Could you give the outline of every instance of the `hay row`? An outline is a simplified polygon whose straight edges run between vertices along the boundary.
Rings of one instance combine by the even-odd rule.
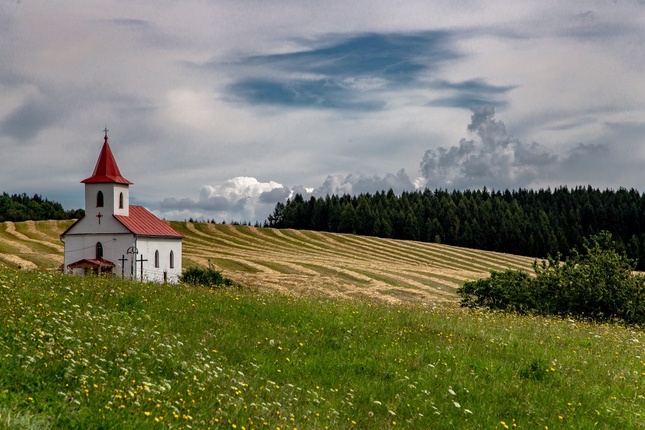
[[[184,267],[197,265],[206,266],[210,264],[230,279],[254,287],[298,294],[319,294],[345,298],[360,297],[394,303],[405,301],[427,303],[457,299],[454,292],[465,280],[476,279],[487,275],[489,269],[519,268],[528,269],[533,261],[524,257],[474,250],[437,244],[311,231],[267,229],[245,226],[182,222],[173,222],[172,226],[185,235],[183,261]],[[14,223],[3,225],[0,231],[0,245],[5,244],[5,251],[0,252],[0,263],[29,268],[44,264],[52,268],[62,258],[63,246],[54,243],[67,224],[49,221],[18,223],[18,232]],[[34,250],[43,246],[57,249],[55,254]]]

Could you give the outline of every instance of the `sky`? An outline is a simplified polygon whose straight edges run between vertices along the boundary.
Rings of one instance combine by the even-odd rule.
[[[110,146],[123,176],[135,184],[130,187],[131,204],[141,204],[162,218],[263,222],[279,203],[300,192],[304,197],[429,189],[506,189],[586,186],[645,190],[645,0],[583,1],[365,0],[194,0],[174,1],[0,0],[0,192],[38,194],[72,209],[84,207],[83,180],[92,174],[107,126]]]

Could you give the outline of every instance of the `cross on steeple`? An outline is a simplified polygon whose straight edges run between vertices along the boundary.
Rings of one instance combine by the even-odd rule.
[[[107,142],[108,136],[107,137],[108,131],[107,126],[106,126],[103,131],[104,131],[105,136],[104,137],[104,141]]]

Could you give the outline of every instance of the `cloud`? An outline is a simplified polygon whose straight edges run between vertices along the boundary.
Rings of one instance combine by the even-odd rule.
[[[252,177],[238,177],[229,179],[218,185],[206,185],[201,187],[199,199],[184,198],[180,200],[173,198],[164,199],[160,204],[157,214],[165,218],[174,218],[219,219],[243,221],[265,221],[278,202],[283,202],[299,193],[306,199],[331,195],[357,194],[392,190],[397,193],[416,189],[403,169],[396,174],[387,174],[383,177],[366,175],[359,173],[347,175],[329,175],[319,188],[310,188],[299,186],[286,187],[274,181],[262,182]]]
[[[526,187],[549,175],[558,160],[557,156],[551,153],[538,143],[525,143],[507,134],[505,123],[494,119],[495,109],[491,106],[472,107],[471,121],[466,130],[475,135],[473,139],[461,139],[458,145],[447,148],[430,149],[426,151],[420,164],[422,173],[429,188],[455,188],[459,189],[487,187],[501,189]]]
[[[471,108],[474,106],[483,106],[488,105],[497,107],[501,107],[507,105],[507,101],[499,98],[517,87],[515,86],[496,86],[488,83],[482,79],[478,78],[459,82],[452,82],[440,80],[432,84],[433,89],[439,90],[449,93],[447,96],[439,97],[432,100],[428,103],[429,106],[440,107],[463,108]]]
[[[312,41],[304,41],[305,48],[294,52],[277,54],[249,56],[240,61],[236,66],[247,73],[228,86],[227,94],[234,99],[249,103],[299,107],[347,109],[368,111],[382,109],[388,101],[380,92],[397,88],[423,85],[421,79],[429,72],[438,70],[446,62],[459,58],[461,54],[454,48],[450,33],[445,31],[429,31],[417,33],[375,33],[352,35],[328,35]],[[208,68],[216,68],[222,65],[210,63],[202,66]]]
[[[6,135],[20,141],[28,140],[34,137],[43,130],[47,128],[54,123],[60,116],[60,112],[49,107],[46,102],[41,101],[29,100],[14,110],[3,119],[0,123],[0,134]]]
[[[232,65],[240,76],[224,90],[230,99],[240,102],[285,107],[372,111],[385,109],[392,98],[392,91],[410,91],[409,97],[416,100],[422,90],[429,91],[432,95],[423,95],[427,100],[425,105],[435,107],[468,108],[478,105],[504,106],[507,102],[503,97],[517,86],[496,86],[479,77],[458,82],[451,82],[444,79],[431,80],[433,76],[440,74],[443,67],[465,56],[456,47],[454,41],[458,34],[447,31],[428,31],[415,33],[374,33],[351,35],[327,35],[315,40],[301,42],[305,47],[289,53],[249,56]],[[209,63],[199,66],[208,69],[222,68],[220,64]]]
[[[290,192],[277,182],[261,182],[251,177],[236,177],[227,180],[218,185],[206,185],[201,188],[198,200],[187,198],[179,200],[172,198],[164,199],[160,204],[160,213],[165,214],[190,213],[190,217],[209,219],[220,218],[228,220],[249,221],[264,220],[278,201],[283,201],[289,196]]]
[[[378,191],[388,191],[391,189],[396,193],[400,194],[401,192],[415,189],[414,185],[411,181],[405,170],[401,169],[397,174],[388,173],[382,178],[377,175],[369,176],[359,173],[345,176],[339,175],[328,176],[322,185],[309,193],[314,196],[321,197],[328,195],[344,195],[342,194],[357,195],[363,193],[374,193]]]

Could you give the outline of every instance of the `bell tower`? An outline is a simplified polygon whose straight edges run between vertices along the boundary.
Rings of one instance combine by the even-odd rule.
[[[90,220],[96,219],[97,224],[101,226],[103,217],[107,217],[112,218],[112,215],[118,215],[129,216],[129,185],[132,183],[123,177],[120,172],[108,143],[107,127],[104,131],[104,143],[99,155],[97,162],[92,175],[80,182],[85,184],[85,209],[86,217]]]

